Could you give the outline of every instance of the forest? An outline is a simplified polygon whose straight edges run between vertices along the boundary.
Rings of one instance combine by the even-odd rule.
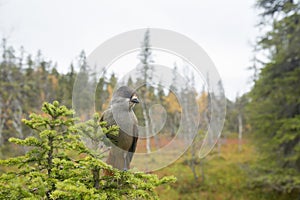
[[[85,51],[79,52],[76,60],[72,61],[66,73],[59,72],[59,66],[54,61],[46,59],[41,50],[36,53],[27,52],[25,47],[12,47],[5,37],[1,40],[0,54],[0,199],[250,199],[281,200],[300,199],[300,25],[300,2],[293,0],[257,0],[255,9],[260,12],[259,35],[253,48],[253,64],[249,69],[253,74],[251,78],[253,85],[250,92],[237,96],[234,101],[226,99],[226,115],[222,133],[213,150],[205,158],[199,158],[198,152],[209,126],[212,106],[211,95],[205,87],[193,89],[183,84],[181,89],[176,86],[177,74],[183,72],[192,86],[198,84],[192,71],[184,71],[185,67],[174,63],[172,81],[169,92],[158,83],[156,88],[148,85],[139,88],[138,93],[143,102],[133,109],[141,126],[150,127],[151,115],[145,112],[150,105],[161,104],[166,112],[154,116],[159,120],[162,114],[167,116],[164,126],[157,134],[147,138],[141,138],[138,143],[137,153],[149,153],[157,150],[172,141],[178,130],[184,129],[187,138],[191,136],[190,129],[193,117],[180,127],[182,112],[194,113],[193,101],[197,103],[200,124],[193,142],[180,158],[170,165],[153,172],[119,171],[106,164],[103,149],[97,152],[90,148],[80,139],[82,134],[88,135],[93,142],[106,144],[105,134],[116,134],[118,127],[105,128],[105,122],[99,121],[101,115],[109,106],[115,88],[120,80],[116,73],[105,73],[99,80],[91,71]],[[153,78],[151,64],[151,32],[146,32],[141,41],[141,49],[138,58],[142,64],[141,72],[144,76],[137,79],[127,79],[125,84],[134,88],[142,82],[151,82]],[[94,108],[84,107],[74,114],[73,105],[90,105],[93,99],[89,99],[86,88],[80,88],[80,93],[74,96],[74,84],[78,76],[88,85],[96,85]],[[158,164],[166,158],[158,157],[151,161]],[[108,170],[114,175],[108,176],[102,175],[102,170]],[[152,126],[146,133],[155,132],[157,127]],[[184,98],[185,102],[179,102],[177,98]],[[152,168],[149,163],[144,169]]]

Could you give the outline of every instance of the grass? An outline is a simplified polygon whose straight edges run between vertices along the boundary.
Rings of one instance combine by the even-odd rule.
[[[216,147],[205,159],[198,163],[197,161],[196,170],[199,177],[196,181],[188,164],[189,154],[187,151],[181,158],[171,165],[154,173],[160,176],[171,175],[177,176],[177,182],[166,188],[160,186],[157,190],[162,200],[191,199],[200,200],[204,199],[211,200],[252,200],[256,199],[260,200],[263,199],[267,200],[276,199],[289,199],[285,196],[281,196],[261,189],[251,189],[249,186],[249,174],[247,173],[250,169],[250,165],[255,162],[259,155],[258,154],[248,140],[244,140],[241,151],[238,150],[238,141],[233,139],[228,139],[221,147],[218,153]],[[204,181],[201,173],[203,169]]]

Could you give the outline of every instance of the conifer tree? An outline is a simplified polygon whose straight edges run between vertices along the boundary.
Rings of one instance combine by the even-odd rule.
[[[150,84],[152,80],[152,76],[153,70],[151,64],[153,63],[152,56],[152,52],[150,42],[150,31],[151,30],[147,29],[144,35],[144,39],[143,39],[141,47],[141,51],[139,55],[139,58],[141,66],[141,71],[142,77],[141,81],[146,84],[145,85],[145,86],[141,88],[141,93],[140,91],[143,101],[141,102],[143,117],[144,117],[145,125],[146,145],[147,153],[151,152],[150,138],[151,130],[151,124],[149,115],[147,112],[149,108],[147,107],[151,98],[149,98],[149,97],[151,93]]]
[[[52,103],[44,103],[42,109],[43,115],[31,114],[29,120],[22,121],[33,130],[35,135],[23,139],[11,138],[10,141],[18,145],[27,146],[31,148],[25,155],[0,161],[0,165],[10,166],[10,172],[4,173],[0,176],[0,199],[88,199],[122,199],[126,198],[133,199],[156,199],[158,198],[154,190],[158,185],[174,181],[174,177],[168,177],[160,179],[154,175],[145,174],[141,172],[132,172],[128,171],[124,172],[112,168],[101,160],[101,154],[96,154],[84,145],[81,139],[82,135],[89,133],[88,137],[93,140],[104,140],[106,134],[116,134],[117,127],[103,128],[99,122],[99,115],[96,114],[93,119],[87,122],[76,125],[76,119],[71,116],[75,113],[55,101]],[[114,176],[102,176],[100,171],[104,169],[111,171]]]
[[[254,177],[254,185],[258,187],[264,187],[281,192],[300,193],[300,103],[299,99],[300,55],[299,47],[300,41],[300,15],[299,11],[300,5],[299,1],[279,0],[259,0],[257,3],[258,7],[263,10],[262,15],[262,24],[268,25],[269,30],[259,40],[258,47],[268,54],[268,59],[261,70],[253,88],[250,94],[250,103],[248,107],[248,116],[250,120],[252,131],[258,144],[262,159],[256,166]]]

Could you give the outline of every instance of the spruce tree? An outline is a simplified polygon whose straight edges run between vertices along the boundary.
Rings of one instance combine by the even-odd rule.
[[[112,127],[108,129],[102,127],[104,122],[99,123],[99,115],[95,114],[93,119],[77,125],[74,116],[74,111],[70,110],[55,101],[52,103],[44,103],[42,109],[43,114],[31,114],[29,120],[23,120],[24,123],[33,130],[35,135],[23,139],[11,138],[10,141],[16,144],[29,147],[29,151],[25,155],[0,161],[0,165],[9,166],[9,172],[3,173],[0,177],[0,199],[122,199],[126,198],[131,199],[157,199],[158,197],[154,190],[158,186],[165,183],[169,183],[175,180],[173,177],[167,177],[160,179],[155,175],[146,174],[141,172],[120,171],[111,167],[101,160],[101,153],[97,154],[93,151],[85,146],[81,139],[83,134],[88,136],[91,140],[105,140],[105,134],[117,134],[117,127]],[[113,176],[103,176],[100,171],[105,169],[112,172]]]
[[[248,115],[250,120],[252,131],[258,144],[258,149],[261,154],[261,161],[257,163],[253,182],[255,186],[264,187],[281,192],[285,192],[300,193],[300,103],[299,99],[300,89],[299,85],[300,77],[300,52],[299,48],[300,40],[300,16],[299,12],[300,4],[297,2],[286,0],[259,0],[257,5],[262,11],[262,24],[266,25],[270,29],[262,36],[257,44],[259,48],[268,53],[268,58],[263,66],[252,90],[249,95],[250,99],[250,103],[248,107]]]

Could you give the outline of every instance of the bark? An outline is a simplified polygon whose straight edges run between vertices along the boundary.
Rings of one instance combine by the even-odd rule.
[[[0,117],[1,115],[0,120],[0,145],[1,147],[4,141],[3,140],[3,134],[2,134],[4,126],[5,119],[3,111],[3,106],[1,105],[3,105],[1,101],[0,102]]]
[[[196,159],[195,152],[196,154],[195,144],[193,144],[191,148],[192,153],[191,151],[192,156],[190,164],[190,166],[192,170],[195,181],[199,180],[198,179],[198,176],[196,172],[196,162],[195,164]]]
[[[23,114],[22,106],[20,102],[16,100],[17,101],[15,101],[13,106],[15,107],[13,114],[13,126],[17,132],[20,138],[24,138],[22,128],[22,112]]]
[[[149,135],[150,137],[150,132],[149,128],[150,130],[149,118],[147,114],[146,107],[145,103],[142,103],[143,112],[143,116],[145,121],[146,139],[146,147],[147,153],[151,153],[151,148],[150,139]]]
[[[243,129],[242,116],[240,113],[238,116],[238,139],[239,143],[237,144],[239,144],[238,149],[240,153],[242,150],[242,131]]]
[[[99,189],[100,187],[100,171],[99,167],[96,167],[92,169],[93,178],[94,182],[94,188]]]
[[[201,158],[200,162],[200,166],[201,172],[202,183],[204,183],[205,179],[204,166],[204,162]]]

